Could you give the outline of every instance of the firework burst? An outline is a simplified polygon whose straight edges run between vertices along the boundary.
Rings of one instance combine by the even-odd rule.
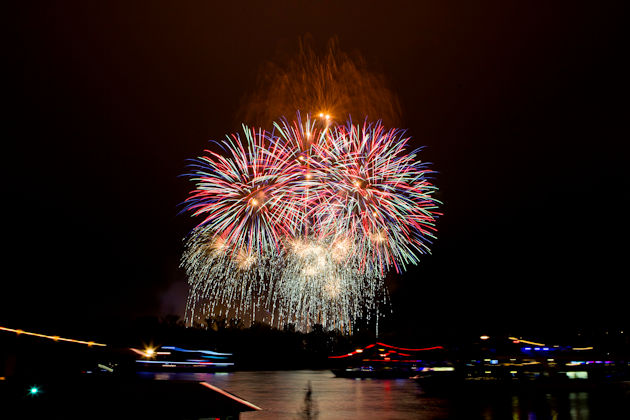
[[[204,232],[212,232],[219,236],[230,254],[241,252],[267,254],[277,252],[280,246],[280,238],[290,231],[291,226],[286,227],[286,222],[279,220],[289,214],[296,214],[295,202],[289,198],[292,179],[297,175],[285,169],[285,156],[275,146],[267,144],[267,137],[263,130],[258,131],[244,127],[244,142],[239,134],[235,134],[218,144],[226,151],[227,157],[206,149],[207,155],[198,158],[191,166],[195,171],[190,176],[196,187],[186,202],[185,211],[191,212],[193,216],[204,216],[203,221],[197,227],[204,227]]]
[[[182,260],[182,266],[186,272],[190,286],[190,292],[188,298],[186,316],[190,323],[202,321],[208,317],[246,318],[260,306],[259,296],[264,294],[266,283],[261,280],[265,274],[265,265],[269,263],[269,256],[258,253],[249,253],[242,249],[235,252],[227,246],[223,238],[206,229],[198,228],[193,231],[186,240],[186,245]]]
[[[382,276],[391,266],[399,273],[404,270],[406,265],[418,263],[418,254],[429,253],[429,245],[434,237],[437,202],[433,196],[436,190],[428,179],[432,172],[426,164],[416,159],[418,150],[407,152],[408,139],[401,130],[387,130],[380,124],[366,124],[360,125],[349,124],[335,128],[318,147],[317,153],[322,166],[328,168],[324,184],[326,190],[314,211],[318,216],[318,226],[323,235],[340,235],[354,237],[356,251],[360,257],[362,269],[369,272],[378,271]]]
[[[381,277],[369,277],[359,269],[352,247],[352,241],[340,239],[327,241],[312,237],[292,239],[287,247],[284,268],[275,287],[274,302],[277,309],[277,320],[278,324],[291,323],[300,329],[305,330],[312,324],[319,324],[328,329],[339,329],[343,331],[351,331],[353,322],[359,314],[368,313],[377,307],[376,298],[383,282]]]
[[[294,121],[282,120],[271,133],[244,128],[244,136],[234,135],[219,143],[226,153],[222,155],[211,151],[194,161],[192,179],[196,186],[185,205],[185,210],[203,218],[188,238],[182,262],[191,284],[188,318],[191,323],[197,312],[212,315],[248,316],[253,321],[260,309],[269,315],[272,324],[294,323],[303,330],[316,323],[349,331],[356,316],[378,308],[378,301],[387,295],[382,280],[391,267],[400,273],[409,264],[417,264],[420,254],[426,253],[434,236],[437,202],[433,197],[436,189],[429,181],[430,171],[425,164],[416,159],[418,150],[407,152],[408,139],[401,130],[386,130],[380,123],[372,124],[336,126],[329,118],[299,118]]]

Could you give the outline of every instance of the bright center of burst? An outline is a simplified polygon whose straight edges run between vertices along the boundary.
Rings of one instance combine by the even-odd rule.
[[[237,263],[239,268],[243,270],[249,269],[249,268],[253,266],[256,261],[256,259],[254,256],[247,253],[241,250],[238,254],[236,258]]]
[[[323,247],[317,244],[308,244],[297,242],[299,243],[294,244],[293,249],[294,254],[301,260],[302,270],[302,274],[308,276],[313,276],[321,272],[326,269],[327,264],[325,252],[326,252]]]
[[[338,296],[341,291],[340,287],[339,280],[335,278],[328,280],[325,285],[324,288],[327,293],[329,297],[334,298]]]
[[[385,231],[381,230],[371,235],[372,240],[375,242],[383,242],[385,241],[387,236]]]

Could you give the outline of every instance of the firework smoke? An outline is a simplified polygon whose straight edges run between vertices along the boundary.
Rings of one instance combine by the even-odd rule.
[[[369,69],[365,60],[356,52],[352,55],[346,53],[339,48],[338,41],[334,38],[329,41],[324,54],[318,54],[310,37],[305,37],[299,41],[299,53],[290,59],[267,63],[261,71],[255,92],[246,96],[239,118],[253,126],[270,127],[272,122],[284,116],[292,115],[298,110],[331,115],[334,120],[343,121],[350,117],[359,121],[367,118],[382,121],[387,127],[399,126],[401,122],[401,107],[397,97],[388,86],[384,76]]]

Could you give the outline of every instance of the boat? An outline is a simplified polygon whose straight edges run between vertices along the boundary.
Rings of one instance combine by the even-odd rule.
[[[380,342],[376,342],[348,353],[329,357],[336,366],[331,370],[336,377],[345,378],[365,379],[369,378],[376,379],[390,379],[409,378],[416,375],[427,366],[433,365],[436,354],[443,350],[441,346],[422,348],[406,348],[394,346]],[[437,356],[438,361],[443,357]]]
[[[416,372],[412,370],[388,367],[376,368],[372,366],[363,366],[359,367],[338,369],[331,369],[336,377],[344,378],[367,379],[369,378],[374,379],[392,379],[409,378],[413,376]]]
[[[147,348],[143,350],[132,348],[131,349],[137,356],[136,361],[137,371],[172,371],[205,372],[225,372],[233,370],[235,364],[231,359],[232,353],[222,353],[211,350],[190,349],[174,346],[162,346],[158,348]]]
[[[529,390],[552,391],[556,390],[577,391],[615,387],[627,387],[630,383],[630,365],[623,353],[613,355],[590,346],[575,346],[547,345],[514,337],[498,337],[495,341],[485,342],[454,355],[452,372],[439,372],[426,367],[413,378],[424,390],[467,390],[520,391]]]

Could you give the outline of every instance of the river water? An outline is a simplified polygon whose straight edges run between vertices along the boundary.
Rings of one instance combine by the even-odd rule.
[[[242,371],[226,374],[190,373],[150,373],[142,374],[160,380],[185,380],[206,381],[261,407],[263,411],[242,413],[241,418],[245,420],[314,418],[323,420],[330,419],[413,419],[426,420],[449,419],[528,419],[571,419],[588,420],[611,419],[630,419],[630,410],[627,393],[572,392],[528,394],[493,393],[481,394],[442,393],[438,395],[426,392],[413,381],[408,379],[374,380],[337,378],[328,370],[316,371],[303,370],[299,371]],[[310,384],[310,400],[306,395]]]

